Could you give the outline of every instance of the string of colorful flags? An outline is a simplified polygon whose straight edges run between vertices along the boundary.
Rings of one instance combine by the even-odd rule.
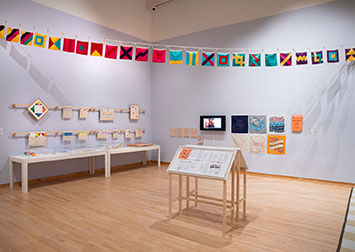
[[[99,43],[79,40],[75,38],[55,37],[40,33],[21,30],[18,28],[7,27],[6,36],[5,35],[5,25],[0,25],[0,39],[5,39],[9,42],[20,43],[21,45],[34,46],[51,50],[62,51],[81,55],[103,57],[110,59],[133,60],[143,62],[148,62],[150,48],[152,48],[152,57],[151,61],[155,63],[165,63],[166,59],[167,51],[169,51],[169,64],[183,64],[183,53],[185,50],[186,58],[186,65],[191,66],[208,66],[227,67],[231,66],[236,67],[244,67],[247,65],[246,60],[248,56],[248,67],[262,67],[262,53],[241,53],[237,52],[225,53],[218,52],[218,49],[207,50],[199,49],[192,51],[187,50],[186,47],[172,46],[166,45],[164,49],[156,49],[154,44],[146,44],[146,47],[137,46],[135,42],[128,42],[118,41],[119,45],[115,45],[108,43]],[[264,53],[265,67],[286,66],[292,66],[292,58],[295,54],[296,61],[296,65],[307,65],[309,60],[308,51],[299,52],[271,53],[272,54]],[[340,61],[338,48],[333,50],[326,50],[326,57],[327,63],[337,63]],[[311,59],[312,65],[321,64],[325,62],[323,55],[323,50],[311,51]],[[345,48],[345,61],[355,61],[355,47],[353,48]],[[200,51],[202,56],[201,62],[199,61]],[[178,50],[169,49],[177,47],[181,48]],[[133,52],[135,48],[135,57],[133,57]],[[134,45],[127,46],[126,43]]]

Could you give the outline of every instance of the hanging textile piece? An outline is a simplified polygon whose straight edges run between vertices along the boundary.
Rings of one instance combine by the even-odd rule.
[[[220,67],[228,67],[229,65],[229,53],[217,53],[217,66]]]
[[[136,61],[140,61],[147,62],[148,60],[149,52],[149,48],[136,47],[136,54],[135,59]]]
[[[84,55],[88,55],[88,52],[89,42],[85,41],[81,41],[77,40],[76,49],[76,54]]]
[[[75,39],[64,38],[63,47],[63,51],[71,53],[74,53],[75,49]]]
[[[354,61],[355,59],[355,48],[351,48],[349,49],[345,49],[346,62],[347,61]]]
[[[319,64],[323,63],[323,52],[321,51],[315,51],[317,52],[312,52],[312,64]]]
[[[28,32],[22,31],[21,34],[20,43],[24,45],[32,46],[33,42],[33,32]]]
[[[261,65],[261,54],[249,54],[249,66],[252,67],[260,67]]]
[[[0,25],[0,39],[4,39],[5,35],[5,26],[4,25]]]
[[[202,52],[202,66],[214,66],[214,59],[215,53],[212,53]]]
[[[105,53],[105,58],[116,59],[117,59],[118,47],[119,46],[109,45],[106,44]]]
[[[292,53],[280,53],[280,66],[292,66]]]
[[[268,154],[285,155],[286,153],[286,136],[284,135],[268,135],[267,138],[267,152]]]
[[[339,61],[339,51],[337,50],[327,50],[327,59],[328,63],[338,63]]]
[[[277,66],[278,62],[277,61],[277,54],[275,53],[273,54],[265,54],[265,66],[268,67]]]
[[[165,49],[153,49],[153,60],[151,60],[155,63],[165,63]]]
[[[182,50],[171,50],[170,48],[170,64],[182,64]]]
[[[296,51],[296,64],[299,65],[303,65],[308,64],[307,52],[299,52],[297,53]]]
[[[245,54],[243,54],[233,53],[233,59],[232,66],[235,67],[244,67],[245,65]]]
[[[13,42],[17,42],[18,44],[19,40],[19,29],[13,28],[8,27],[7,30],[6,41]]]
[[[47,35],[41,34],[36,32],[35,35],[34,42],[34,46],[40,47],[41,48],[45,48]]]
[[[61,49],[61,38],[59,37],[51,37],[50,35],[49,40],[48,49],[53,50],[55,50],[60,51]]]
[[[198,51],[186,51],[186,65],[195,66],[197,66],[199,63],[198,55]]]
[[[91,42],[90,55],[93,56],[102,57],[103,53],[103,44],[101,43],[97,43]]]
[[[120,59],[128,60],[132,60],[133,47],[131,46],[121,46],[120,49]]]

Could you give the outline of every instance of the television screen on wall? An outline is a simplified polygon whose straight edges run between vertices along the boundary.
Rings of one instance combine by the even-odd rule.
[[[200,130],[222,131],[225,131],[225,120],[226,116],[224,115],[216,115],[214,116],[208,115],[204,116],[200,116]]]

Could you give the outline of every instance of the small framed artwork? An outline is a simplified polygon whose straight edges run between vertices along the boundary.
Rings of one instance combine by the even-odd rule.
[[[190,128],[184,128],[184,138],[190,138]]]
[[[177,137],[182,138],[183,136],[183,128],[177,128]]]
[[[27,108],[31,115],[38,120],[40,120],[48,111],[48,107],[38,98],[28,107]]]
[[[114,121],[114,109],[101,109],[100,112],[100,121]]]
[[[171,137],[175,137],[176,135],[176,129],[174,128],[170,128],[170,135]]]
[[[125,130],[124,133],[124,138],[127,139],[131,139],[131,132],[128,128],[128,130]]]
[[[138,120],[139,118],[139,105],[135,104],[131,104],[130,107],[130,115],[129,119],[132,120]]]
[[[191,128],[191,138],[197,138],[197,128]]]
[[[78,140],[81,141],[86,141],[88,138],[88,133],[86,132],[79,132],[78,135]]]

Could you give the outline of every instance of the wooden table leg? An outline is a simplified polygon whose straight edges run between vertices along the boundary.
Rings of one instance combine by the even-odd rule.
[[[169,180],[168,191],[169,195],[168,204],[168,219],[171,219],[172,217],[172,174],[169,173]]]
[[[143,165],[147,165],[147,151],[143,151]]]
[[[13,162],[14,161],[10,160],[9,170],[10,180],[10,189],[13,189],[14,187],[14,173],[13,166]]]
[[[179,215],[181,215],[182,209],[182,175],[179,175]]]
[[[236,173],[236,188],[237,186],[236,191],[236,221],[240,220],[239,219],[239,214],[240,198],[240,170],[241,169],[237,168]]]
[[[244,169],[244,175],[243,190],[243,200],[244,198],[243,205],[243,217],[246,217],[246,205],[247,189],[247,169]]]
[[[195,207],[197,207],[198,203],[198,179],[199,178],[195,177]]]
[[[190,188],[190,177],[188,176],[186,176],[186,207],[187,211],[189,208],[189,204]]]
[[[158,167],[161,167],[161,155],[160,146],[158,149]]]
[[[105,155],[105,177],[110,177],[111,175],[111,155],[112,154],[108,153],[106,154]]]
[[[227,233],[226,232],[226,215],[227,199],[227,187],[226,189],[227,185],[226,180],[224,180],[223,183],[223,213],[222,217],[223,227],[223,234]]]
[[[234,215],[235,199],[235,169],[234,164],[232,168],[231,185],[231,208],[232,206],[231,213],[231,226],[233,229],[234,221]]]
[[[24,163],[22,163],[21,168],[22,178],[21,176],[22,186],[22,192],[28,192],[28,165],[25,161]]]

